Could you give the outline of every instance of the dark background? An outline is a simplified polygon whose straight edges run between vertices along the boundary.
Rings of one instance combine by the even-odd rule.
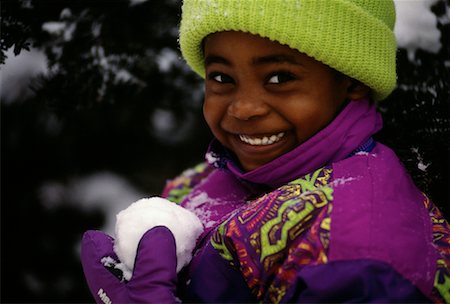
[[[13,48],[15,55],[27,53],[32,47],[42,50],[48,58],[48,73],[33,78],[30,84],[33,94],[17,94],[13,100],[1,100],[1,302],[91,302],[78,257],[78,244],[84,230],[102,228],[107,220],[102,208],[79,208],[76,197],[61,194],[58,204],[50,208],[43,198],[42,189],[49,181],[64,186],[97,172],[110,172],[125,179],[141,192],[150,195],[159,194],[166,180],[200,161],[211,137],[201,115],[202,90],[201,81],[181,61],[173,60],[168,66],[161,65],[161,57],[175,59],[179,54],[177,43],[177,29],[180,13],[180,1],[151,0],[133,5],[124,0],[53,0],[4,0],[1,4],[1,64],[5,61],[8,49]],[[376,138],[395,149],[420,188],[430,196],[448,218],[450,193],[450,140],[449,57],[449,23],[440,24],[442,48],[437,55],[418,50],[414,61],[408,60],[405,49],[398,52],[398,87],[390,97],[379,105],[386,127]],[[49,33],[43,25],[49,22],[59,22],[73,29],[68,37],[61,33]],[[448,1],[440,1],[432,9],[437,16],[445,16]],[[124,69],[132,77],[119,77]],[[2,90],[12,84],[2,82]]]

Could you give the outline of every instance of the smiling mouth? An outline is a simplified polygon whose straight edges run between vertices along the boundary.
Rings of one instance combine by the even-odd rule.
[[[246,135],[239,135],[240,140],[244,142],[253,146],[261,146],[270,145],[275,143],[281,140],[281,139],[285,134],[285,132],[280,132],[280,133],[269,136],[258,137]]]

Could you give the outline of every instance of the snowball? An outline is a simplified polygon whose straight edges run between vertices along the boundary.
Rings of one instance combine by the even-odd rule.
[[[181,207],[178,205],[160,197],[142,199],[130,205],[127,209],[123,210],[117,214],[116,229],[116,238],[114,250],[120,260],[128,270],[133,271],[138,244],[145,232],[154,227],[159,226],[166,226],[173,234],[175,239],[177,256],[177,273],[189,263],[192,257],[192,252],[196,244],[196,240],[203,231],[203,227],[198,217],[190,211]]]

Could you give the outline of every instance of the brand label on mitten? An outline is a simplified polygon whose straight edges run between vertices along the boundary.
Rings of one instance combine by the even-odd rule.
[[[97,293],[100,298],[101,299],[103,303],[108,304],[112,304],[112,302],[108,296],[107,295],[102,288],[100,288]]]

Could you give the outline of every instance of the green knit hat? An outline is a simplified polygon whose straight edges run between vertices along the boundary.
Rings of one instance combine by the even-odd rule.
[[[304,53],[344,74],[360,81],[373,89],[373,99],[382,100],[391,93],[396,84],[396,42],[393,30],[395,19],[395,8],[392,0],[184,0],[180,30],[180,47],[184,58],[193,70],[204,78],[204,68],[202,44],[203,39],[211,33],[223,31],[242,31],[268,38]]]

